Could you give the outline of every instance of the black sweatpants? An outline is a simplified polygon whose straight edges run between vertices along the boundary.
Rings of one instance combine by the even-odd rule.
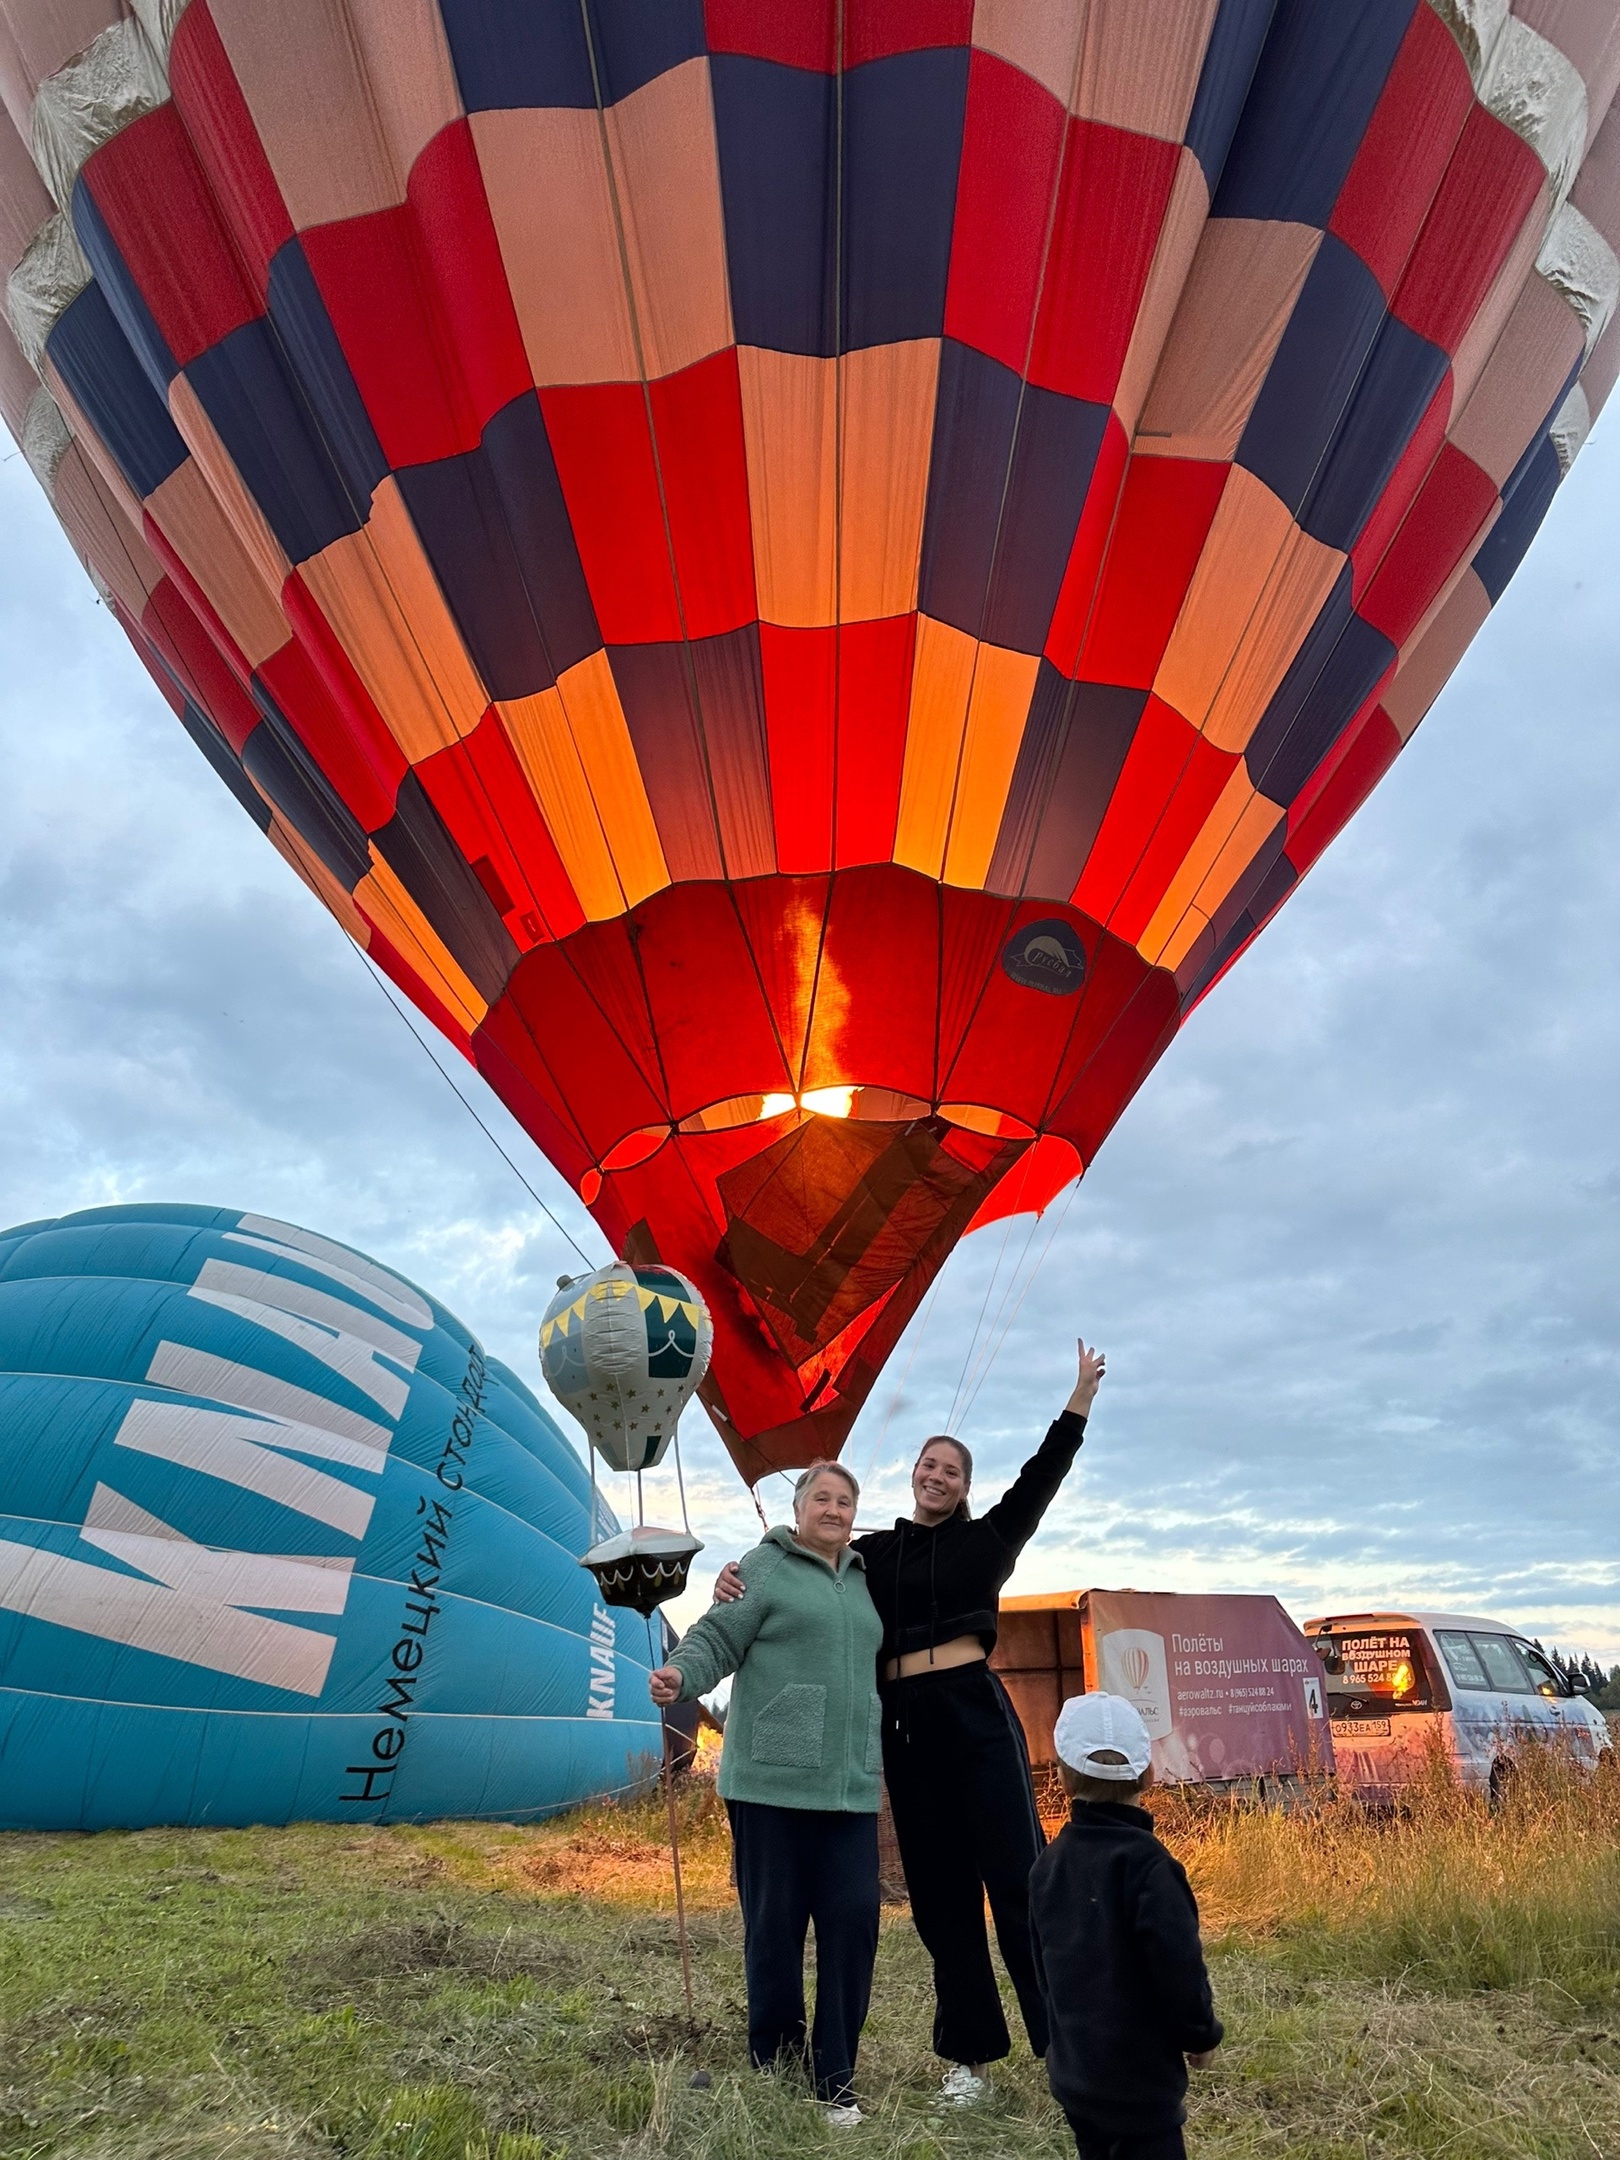
[[[1178,2125],[1126,2131],[1100,2125],[1094,2119],[1066,2110],[1066,2116],[1075,2137],[1080,2160],[1186,2160],[1186,2150],[1182,2128]]]
[[[806,2026],[803,1965],[807,1929],[813,1921],[816,1939],[816,2005],[809,2051],[817,2098],[831,2102],[851,2099],[859,2038],[867,2015],[879,1925],[877,1815],[728,1801],[738,1891],[743,1914],[750,2061],[761,2067],[805,2052]]]
[[[1010,2040],[991,1961],[983,1911],[987,1893],[1001,1955],[1017,1996],[1032,2052],[1045,2056],[1048,2018],[1035,1973],[1028,1904],[1029,1872],[1044,1846],[1023,1732],[1004,1687],[986,1663],[974,1663],[887,1683],[882,1687],[884,1769],[914,1922],[933,1963],[936,2000],[934,2052],[955,2063],[989,2062],[1009,2054]]]

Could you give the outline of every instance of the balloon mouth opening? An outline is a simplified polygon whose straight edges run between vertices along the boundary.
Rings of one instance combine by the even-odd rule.
[[[725,1098],[672,1124],[660,1123],[639,1128],[624,1136],[581,1176],[577,1190],[587,1206],[595,1203],[608,1176],[646,1164],[675,1133],[687,1137],[735,1130],[746,1125],[779,1125],[785,1130],[814,1118],[895,1124],[935,1118],[987,1138],[1031,1141],[1039,1137],[1038,1128],[1015,1114],[989,1104],[961,1101],[934,1103],[890,1088],[851,1083],[793,1091],[765,1091]]]

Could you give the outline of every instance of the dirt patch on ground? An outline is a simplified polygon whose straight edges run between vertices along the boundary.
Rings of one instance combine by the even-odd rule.
[[[668,1845],[652,1842],[633,1833],[593,1830],[539,1842],[514,1860],[511,1870],[518,1884],[547,1895],[576,1895],[609,1902],[658,1903],[673,1893],[672,1861]]]

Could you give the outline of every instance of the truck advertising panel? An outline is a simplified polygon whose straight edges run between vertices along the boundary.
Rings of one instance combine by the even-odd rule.
[[[1094,1590],[1002,1601],[1001,1636],[993,1661],[1013,1698],[1037,1763],[1053,1761],[1052,1728],[1063,1698],[1085,1689],[1122,1695],[1137,1707],[1151,1736],[1156,1774],[1163,1783],[1222,1783],[1332,1769],[1333,1757],[1322,1663],[1276,1599],[1259,1595],[1214,1595]]]

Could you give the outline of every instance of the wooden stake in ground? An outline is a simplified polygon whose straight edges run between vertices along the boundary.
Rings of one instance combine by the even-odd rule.
[[[688,1935],[685,1912],[678,1823],[674,1787],[674,1770],[667,1713],[661,1713],[664,1754],[663,1771],[676,1902],[678,1934],[688,2024],[690,2029],[696,2025]]]

